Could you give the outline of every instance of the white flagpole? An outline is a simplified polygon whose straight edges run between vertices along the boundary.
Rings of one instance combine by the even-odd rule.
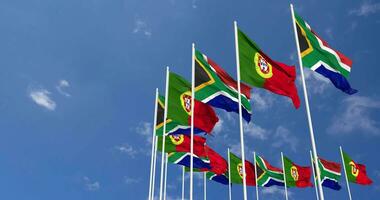
[[[317,180],[315,177],[316,176],[315,174],[315,170],[314,165],[315,167],[313,160],[312,151],[310,151],[310,156],[313,173],[313,177],[314,183],[315,184],[317,183],[318,185]],[[318,189],[317,185],[314,185],[315,190],[316,194],[317,200],[319,200]]]
[[[194,131],[194,108],[195,102],[194,104],[195,94],[195,60],[194,62],[195,56],[195,45],[196,44],[192,43],[192,77],[191,94],[192,92],[191,99],[191,142],[190,146],[191,150],[190,169],[190,200],[193,200],[193,155],[194,151],[193,147]]]
[[[287,185],[286,176],[284,163],[283,152],[281,152],[281,156],[283,171],[284,182],[285,194],[286,200],[288,200]]]
[[[152,189],[153,185],[152,181],[154,174],[153,175],[154,155],[155,143],[156,127],[155,129],[157,122],[157,108],[158,92],[158,88],[156,88],[155,101],[154,118],[153,125],[152,138],[152,142],[151,159],[150,171],[149,188],[149,195],[148,199],[151,199],[152,193]]]
[[[166,200],[166,196],[167,182],[167,176],[168,160],[168,153],[165,153],[165,171],[164,186],[164,193],[163,197],[164,195],[163,199]]]
[[[185,183],[185,166],[182,166],[182,200],[184,200],[184,195],[185,191],[184,187]]]
[[[166,125],[168,101],[169,80],[169,67],[167,67],[166,72],[166,77],[165,96],[165,103],[163,129],[162,144],[161,163],[161,170],[160,185],[160,189],[159,200],[163,200],[163,185],[164,177],[165,151],[165,145],[166,129]]]
[[[155,148],[154,153],[153,168],[152,186],[151,200],[155,199],[154,198],[155,188],[155,182],[156,172],[156,168],[157,152],[157,144],[158,136],[155,136],[154,144],[155,142],[154,150]]]
[[[343,167],[346,180],[347,188],[349,196],[349,199],[352,200],[351,192],[350,189],[348,180],[347,173],[344,160],[342,148],[340,145],[340,151]]]
[[[254,162],[255,176],[256,190],[256,200],[259,200],[259,195],[257,177],[257,167],[256,158],[256,154],[254,151],[253,155],[254,153]]]
[[[206,173],[208,172],[204,172],[204,200],[207,200],[207,192],[206,179]]]
[[[231,185],[231,174],[230,159],[230,150],[228,147],[228,177],[229,181],[228,185],[229,183],[228,189],[229,187],[229,200],[232,200],[232,196]]]
[[[238,22],[234,21],[235,42],[235,44],[236,62],[237,74],[238,92],[239,110],[239,118],[240,134],[241,150],[242,158],[243,166],[242,164],[243,176],[243,188],[244,200],[247,200],[247,194],[246,177],[245,158],[244,144],[243,125],[242,113],[241,100],[241,94],[240,75],[240,66],[238,40],[238,36],[237,23]]]
[[[303,89],[305,102],[307,115],[309,128],[312,146],[314,160],[318,160],[317,152],[314,135],[312,122],[310,110],[309,106],[308,95],[304,76],[302,60],[300,53],[300,49],[299,44],[295,18],[294,13],[293,5],[291,4],[290,4],[292,16],[294,32],[294,34],[296,42],[298,56],[300,72],[301,72],[301,77],[303,85]],[[318,185],[320,197],[321,200],[324,200],[323,190],[321,185],[320,176],[320,170],[318,166],[316,168],[317,177],[318,181]]]

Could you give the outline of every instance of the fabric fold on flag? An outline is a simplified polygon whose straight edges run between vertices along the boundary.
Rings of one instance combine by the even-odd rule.
[[[257,155],[256,156],[256,160],[257,178],[257,182],[258,186],[266,187],[270,187],[275,185],[280,186],[284,186],[284,179],[283,170],[280,170],[282,169],[271,166],[266,160],[261,157]]]
[[[243,162],[242,162],[241,158],[230,152],[230,168],[231,172],[230,173],[231,183],[242,184],[243,184]],[[249,186],[256,186],[255,175],[254,165],[248,161],[246,160],[244,163],[245,164],[246,178],[246,185]]]
[[[311,174],[311,167],[303,167],[296,164],[288,158],[284,156],[283,158],[284,166],[284,171],[286,179],[286,183],[287,187],[302,187],[300,188],[307,187],[311,187],[312,185],[311,180],[310,182]]]
[[[365,165],[357,163],[346,153],[345,152],[341,152],[343,153],[344,163],[346,171],[346,176],[349,182],[350,182],[362,185],[368,185],[372,184],[373,181],[367,176],[366,167]]]

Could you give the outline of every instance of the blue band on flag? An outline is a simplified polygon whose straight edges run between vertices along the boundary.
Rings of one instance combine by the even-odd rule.
[[[239,113],[238,107],[238,103],[223,95],[218,95],[206,103],[214,107],[222,109],[228,112],[232,112]],[[245,121],[250,122],[251,118],[251,114],[245,109],[243,105],[242,106],[242,115]]]
[[[339,73],[334,72],[329,70],[325,67],[322,65],[315,70],[315,71],[329,79],[333,83],[335,87],[346,93],[350,95],[354,94],[358,92],[356,89],[351,88],[351,87],[348,81],[344,76]]]

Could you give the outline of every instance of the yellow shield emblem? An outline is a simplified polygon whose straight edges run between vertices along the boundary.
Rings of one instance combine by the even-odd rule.
[[[293,181],[298,181],[299,177],[299,175],[297,167],[293,166],[292,166],[290,170],[292,178],[295,180]]]
[[[239,163],[237,166],[237,170],[240,177],[243,179],[243,167],[242,163]]]
[[[169,135],[169,137],[171,141],[173,144],[178,145],[182,144],[184,141],[184,135],[180,134],[178,135]]]
[[[186,92],[180,95],[181,104],[183,108],[189,116],[190,114],[191,116],[191,92],[189,91]]]
[[[265,79],[270,78],[273,76],[272,69],[272,65],[268,62],[266,60],[260,53],[256,52],[254,56],[255,69],[258,74]]]
[[[351,172],[353,176],[357,177],[359,174],[359,170],[356,166],[356,165],[352,160],[349,164],[351,168]]]

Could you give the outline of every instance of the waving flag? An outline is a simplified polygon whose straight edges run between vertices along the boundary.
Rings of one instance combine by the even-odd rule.
[[[188,135],[180,134],[177,134],[173,135],[169,135],[165,137],[165,152],[169,153],[172,152],[189,152],[192,150],[190,149],[191,137]],[[194,140],[193,144],[194,154],[197,155],[206,155],[204,145],[205,145],[206,139],[202,137],[194,135]],[[163,137],[159,135],[157,142],[157,147],[159,151],[162,151],[162,141]]]
[[[284,164],[284,171],[286,179],[287,186],[290,187],[311,187],[312,183],[310,182],[311,174],[311,168],[309,167],[302,167],[298,165],[297,165],[288,158],[284,156],[283,158]]]
[[[238,30],[238,43],[239,49],[240,71],[241,80],[247,83],[252,86],[263,88],[277,94],[289,97],[292,101],[295,107],[299,109],[300,102],[297,90],[295,83],[296,77],[296,71],[294,66],[288,66],[282,63],[273,60],[263,52],[261,50],[253,41],[240,30]]]
[[[220,183],[224,185],[228,185],[229,181],[227,176],[224,174],[218,175],[212,172],[208,172],[207,171],[206,176],[209,180],[212,180],[216,182]]]
[[[320,170],[321,174],[320,177],[322,184],[322,186],[327,187],[334,190],[340,190],[341,188],[341,186],[339,184],[339,180],[341,176],[341,165],[338,163],[337,163],[330,161],[325,160],[321,158],[319,158],[319,163],[318,163]]]
[[[234,183],[239,184],[243,184],[243,166],[241,158],[230,152],[230,170],[231,170],[230,174],[231,182]],[[245,161],[246,180],[246,184],[249,186],[256,186],[255,175],[254,165],[248,161]]]
[[[256,155],[256,159],[257,179],[257,183],[259,186],[268,187],[275,185],[281,186],[285,186],[284,185],[283,171],[280,169],[272,166],[265,160],[261,157]]]
[[[351,159],[349,155],[342,151],[344,160],[344,163],[346,171],[346,175],[348,179],[349,182],[352,182],[358,184],[364,185],[368,185],[372,184],[372,180],[368,177],[366,171],[366,167],[365,165],[356,163],[355,161]]]
[[[191,153],[189,152],[171,152],[173,153],[168,153],[168,162],[176,164],[185,166],[186,167],[190,167]],[[210,162],[206,157],[201,157],[194,154],[193,155],[193,167],[203,171],[207,171],[211,169]]]
[[[222,109],[229,112],[239,112],[238,105],[238,97],[237,82],[226,72],[212,60],[205,55],[198,51],[195,51],[195,94],[197,99],[214,107]],[[242,114],[244,119],[249,122],[251,118],[250,91],[250,87],[244,84],[241,84],[241,90]]]
[[[350,59],[338,51],[331,48],[327,42],[322,39],[311,29],[310,25],[305,22],[299,15],[295,13],[296,26],[301,57],[302,59],[303,66],[309,68],[314,71],[324,76],[329,79],[333,83],[335,87],[348,94],[354,94],[358,90],[352,89],[347,79],[351,70],[352,62]]]

